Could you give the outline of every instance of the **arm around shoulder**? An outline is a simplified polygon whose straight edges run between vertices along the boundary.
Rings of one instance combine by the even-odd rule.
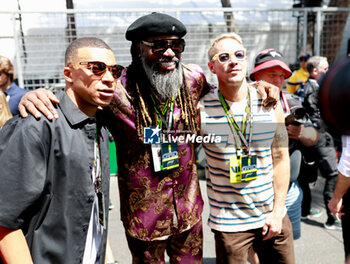
[[[280,91],[278,87],[272,84],[262,80],[249,84],[256,88],[259,94],[263,100],[264,107],[268,108],[272,106],[275,108],[277,107],[277,102],[279,101],[279,97]]]
[[[26,118],[28,115],[27,111],[37,118],[41,117],[40,111],[42,113],[50,120],[54,118],[58,119],[58,115],[52,103],[59,103],[58,98],[50,91],[43,89],[38,89],[33,91],[25,93],[22,97],[18,107],[20,114],[22,117]]]

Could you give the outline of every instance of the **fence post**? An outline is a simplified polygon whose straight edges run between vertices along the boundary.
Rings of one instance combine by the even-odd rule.
[[[18,81],[19,86],[23,88],[25,88],[24,85],[24,81],[22,67],[20,56],[20,47],[19,43],[20,43],[18,35],[18,33],[16,25],[16,12],[12,13],[13,31],[14,40],[15,44],[15,56],[16,70],[16,74]]]
[[[314,41],[314,54],[315,56],[319,56],[320,54],[320,49],[321,31],[322,22],[321,15],[321,10],[317,10],[316,23],[316,29]]]
[[[307,50],[307,44],[308,34],[307,36],[308,28],[308,11],[306,10],[304,10],[304,17],[303,34],[302,49],[302,53],[306,54]],[[298,56],[300,55],[299,53]]]

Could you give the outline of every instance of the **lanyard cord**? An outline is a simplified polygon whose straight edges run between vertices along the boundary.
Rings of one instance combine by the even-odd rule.
[[[172,126],[173,117],[174,103],[174,97],[173,95],[169,104],[169,99],[167,99],[166,103],[162,111],[159,109],[152,94],[150,94],[150,96],[154,105],[154,109],[157,114],[158,118],[157,119],[157,126],[158,124],[161,129],[162,127],[163,122],[168,131],[170,131]],[[170,109],[170,111],[167,110]]]
[[[99,136],[100,136],[97,130],[97,125],[96,123],[95,130],[95,149],[94,168],[94,172],[95,182],[94,180],[95,193],[97,193],[101,192],[102,188],[102,180],[101,165],[100,148],[100,144]]]
[[[281,99],[281,103],[284,111],[288,113],[290,113],[290,108],[287,100],[285,94],[281,91],[280,97]]]
[[[221,104],[224,109],[229,126],[233,134],[235,140],[237,152],[239,155],[242,147],[242,143],[243,143],[249,155],[250,155],[251,151],[250,149],[252,138],[253,115],[252,110],[252,105],[249,87],[248,86],[247,99],[247,104],[245,108],[245,115],[243,115],[242,124],[242,128],[240,129],[235,119],[234,120],[234,115],[228,105],[226,101],[220,92],[221,91],[218,91]],[[247,135],[246,130],[248,126],[248,122],[250,123],[249,128],[249,138],[247,143],[247,141],[245,135]]]

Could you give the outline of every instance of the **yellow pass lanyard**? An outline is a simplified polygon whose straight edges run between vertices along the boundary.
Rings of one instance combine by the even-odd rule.
[[[253,115],[251,107],[252,105],[250,93],[249,89],[248,87],[247,100],[247,104],[245,109],[245,113],[243,116],[241,130],[239,127],[230,108],[220,92],[219,90],[218,94],[219,92],[219,98],[225,112],[228,122],[229,125],[234,137],[236,145],[237,153],[237,155],[241,155],[242,143],[246,149],[246,150],[250,156],[250,149],[252,137],[252,133]],[[248,125],[248,120],[250,124],[249,127],[249,134],[248,143],[245,136],[247,127]]]
[[[167,143],[156,144],[152,144],[152,153],[154,169],[155,172],[161,171],[165,171],[177,168],[179,167],[179,156],[176,142],[165,142]],[[163,123],[169,134],[172,127],[174,106],[174,96],[172,96],[171,101],[167,100],[165,105],[161,112],[152,94],[150,95],[154,105],[154,109],[157,115],[157,126],[162,129]]]
[[[158,125],[161,129],[162,127],[163,123],[168,131],[171,130],[173,118],[174,102],[174,97],[173,95],[169,104],[169,99],[167,100],[165,105],[162,111],[159,109],[152,94],[150,94],[152,101],[154,105],[155,112],[157,113],[157,127]],[[167,110],[170,109],[170,111]]]

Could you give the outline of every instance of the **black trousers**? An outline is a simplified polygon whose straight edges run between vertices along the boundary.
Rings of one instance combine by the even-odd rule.
[[[328,204],[332,197],[335,186],[337,179],[338,172],[337,171],[337,158],[336,154],[333,140],[331,136],[328,132],[319,132],[319,138],[318,142],[315,146],[307,148],[302,148],[303,155],[306,156],[308,161],[314,160],[316,163],[316,168],[326,180],[324,188],[323,193],[324,202],[328,217],[327,221],[331,224],[333,223],[335,219],[328,208]],[[311,206],[311,193],[307,173],[311,173],[305,169],[305,166],[301,166],[300,175],[298,179],[304,195],[302,205],[302,216],[308,216]]]

